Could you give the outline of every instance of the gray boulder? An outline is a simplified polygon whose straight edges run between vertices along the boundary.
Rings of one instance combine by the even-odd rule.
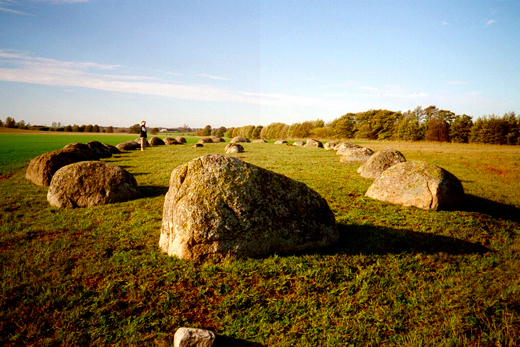
[[[251,142],[253,143],[269,143],[264,139],[256,139]]]
[[[336,155],[341,155],[340,162],[363,162],[367,161],[374,152],[370,149],[365,147],[356,147],[354,148],[343,148],[337,151]]]
[[[315,148],[323,148],[323,143],[317,140],[313,139],[308,139],[304,147]]]
[[[335,148],[339,143],[340,142],[335,141],[331,141],[324,144],[324,149],[329,150],[334,150]]]
[[[103,162],[95,161],[84,161],[65,166],[58,170],[54,175],[49,186],[47,197],[48,202],[53,206],[64,208],[86,207],[126,201],[138,198],[140,195],[136,180],[129,172],[117,166]]]
[[[363,147],[356,144],[348,142],[341,142],[334,146],[334,150],[339,151],[346,148],[347,149],[359,148]]]
[[[234,157],[212,154],[197,158],[174,169],[170,178],[169,189],[165,198],[161,231],[159,243],[161,249],[170,255],[193,261],[220,260],[233,256],[243,257],[292,252],[331,244],[339,238],[334,216],[327,203],[319,194],[302,183],[273,172],[242,161]]]
[[[302,141],[296,141],[291,145],[296,146],[302,147],[306,144]]]
[[[91,141],[86,143],[86,145],[96,154],[98,158],[108,158],[112,157],[112,153],[111,152],[105,145],[98,141]]]
[[[275,144],[285,144],[289,143],[285,140],[278,140],[273,143]]]
[[[384,171],[390,167],[394,165],[402,162],[406,162],[404,155],[400,152],[396,150],[390,148],[377,152],[370,156],[368,160],[359,167],[357,171],[362,177],[369,178],[376,178]]]
[[[250,140],[242,136],[237,136],[233,138],[232,138],[230,142],[233,143],[249,143],[250,141]]]
[[[103,143],[102,142],[103,146],[104,146],[109,150],[111,154],[120,154],[121,152],[117,147],[109,144]]]
[[[202,144],[209,143],[213,143],[213,141],[211,137],[206,137],[199,139],[197,143]]]
[[[76,162],[98,160],[97,154],[96,156],[90,148],[88,150],[84,150],[72,148],[63,149],[47,152],[39,156],[34,158],[30,161],[26,171],[26,178],[30,180],[37,185],[45,186],[49,185],[54,174],[62,167]]]
[[[92,154],[92,157],[98,158],[99,159],[96,154],[88,145],[81,143],[69,143],[63,147],[63,149],[67,149],[76,150],[87,152]]]
[[[174,139],[181,144],[187,143],[187,142],[186,138],[181,136],[178,136]]]
[[[215,345],[216,335],[214,332],[208,330],[202,329],[189,328],[181,327],[176,332],[174,336],[174,347],[211,347]]]
[[[116,147],[118,149],[121,151],[136,150],[141,148],[140,143],[136,141],[132,140],[117,144]]]
[[[211,139],[213,143],[218,143],[225,142],[225,140],[221,137],[216,136],[212,136]]]
[[[457,209],[464,199],[464,192],[463,187],[459,179],[449,172],[444,169],[433,164],[420,161],[410,161],[397,164],[384,171],[373,183],[366,192],[366,196],[374,199],[404,206],[414,206],[422,209],[445,210]]]
[[[161,138],[154,136],[149,141],[150,146],[158,146],[165,145],[165,143]]]
[[[225,153],[229,154],[238,153],[243,153],[244,151],[244,147],[238,143],[230,143],[226,145],[225,149]]]
[[[192,148],[204,147],[203,144],[198,142],[198,143],[193,144]]]

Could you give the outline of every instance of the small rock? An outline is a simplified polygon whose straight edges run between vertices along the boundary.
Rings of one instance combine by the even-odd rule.
[[[188,328],[182,327],[177,330],[174,336],[174,347],[210,347],[214,346],[216,335],[211,331],[202,329]]]

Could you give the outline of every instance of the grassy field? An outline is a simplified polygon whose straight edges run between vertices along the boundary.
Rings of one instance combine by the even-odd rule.
[[[35,186],[23,177],[28,156],[21,152],[32,148],[31,155],[61,147],[67,139],[54,135],[34,149],[29,135],[0,135],[2,147],[1,160],[11,164],[0,184],[0,252],[2,273],[0,307],[0,344],[8,346],[154,345],[171,346],[176,329],[183,326],[211,329],[219,335],[220,345],[265,346],[518,346],[520,338],[520,151],[518,147],[395,142],[356,142],[376,150],[391,147],[401,151],[408,160],[422,160],[434,163],[455,174],[462,182],[468,197],[466,204],[456,211],[427,211],[390,205],[363,197],[372,180],[361,178],[356,172],[358,165],[341,163],[334,151],[269,144],[244,144],[246,152],[236,155],[241,159],[306,183],[325,198],[334,212],[340,233],[340,241],[333,247],[291,255],[273,255],[258,259],[234,259],[221,263],[193,264],[162,254],[158,248],[163,202],[172,168],[207,153],[224,153],[224,144],[205,144],[203,148],[193,148],[189,145],[153,147],[146,151],[127,152],[105,160],[123,167],[135,175],[145,198],[134,201],[84,209],[64,210],[52,207],[46,201],[47,188]],[[100,141],[113,144],[127,139],[107,136]],[[86,137],[69,139],[86,143],[94,138]]]

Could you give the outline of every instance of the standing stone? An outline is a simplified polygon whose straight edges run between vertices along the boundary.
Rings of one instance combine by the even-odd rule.
[[[65,208],[85,207],[126,201],[138,198],[140,195],[137,183],[134,177],[127,171],[118,166],[98,161],[84,161],[64,166],[55,173],[51,181],[48,192],[47,197],[48,202],[53,206]]]
[[[212,331],[201,329],[190,328],[186,328],[182,327],[177,330],[174,336],[174,347],[210,347],[214,346],[216,335]]]
[[[420,161],[410,161],[397,164],[384,171],[373,183],[369,188],[365,195],[374,199],[404,206],[413,206],[424,209],[443,210],[457,209],[464,199],[464,192],[463,187],[459,179],[449,172],[444,169],[432,164]]]
[[[389,148],[377,152],[371,156],[370,156],[368,160],[359,167],[357,171],[362,177],[369,178],[376,178],[384,171],[390,167],[394,165],[402,162],[406,162],[404,155],[400,152],[393,149]]]
[[[273,172],[242,161],[234,157],[212,154],[197,158],[174,169],[170,178],[169,189],[165,198],[161,231],[159,243],[161,249],[170,255],[193,261],[220,260],[233,256],[242,257],[267,255],[274,253],[288,253],[305,249],[329,245],[339,238],[334,216],[327,203],[319,194],[302,183]]]

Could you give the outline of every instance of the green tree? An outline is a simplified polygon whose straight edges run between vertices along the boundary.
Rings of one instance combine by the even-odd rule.
[[[449,142],[449,125],[447,121],[442,118],[438,116],[434,116],[434,117],[430,119],[427,123],[427,129],[425,135],[426,140],[430,141]]]
[[[72,126],[70,125],[66,125],[64,129],[65,132],[72,132],[73,130]]]
[[[113,133],[114,131],[113,126],[108,126],[106,129],[106,133]]]
[[[226,128],[222,126],[215,132],[215,136],[222,137],[224,137],[226,132]]]
[[[261,132],[263,128],[263,126],[259,125],[260,126],[256,126],[252,134],[251,139],[260,139],[261,137]]]
[[[453,120],[450,126],[450,131],[449,133],[451,141],[457,143],[468,143],[470,138],[471,130],[473,123],[471,116],[465,115],[457,115]]]
[[[329,125],[329,131],[330,135],[334,138],[353,138],[354,136],[356,115],[353,113],[348,113],[332,121]]]
[[[8,128],[14,128],[16,127],[16,123],[15,119],[11,117],[7,117],[5,121],[4,126]]]
[[[100,132],[100,128],[96,123],[93,127],[92,131],[95,133],[99,133]]]
[[[159,129],[156,127],[152,128],[151,127],[150,133],[154,135],[157,135],[155,134],[159,133]]]
[[[210,125],[206,125],[204,129],[202,130],[201,135],[202,136],[211,136],[211,131],[212,129]]]
[[[411,141],[417,141],[422,138],[421,127],[418,114],[414,111],[406,111],[402,116],[397,123],[395,132],[394,137],[400,140]]]
[[[232,138],[233,132],[235,128],[233,127],[229,128],[227,128],[226,133],[226,137],[228,138]]]
[[[80,127],[78,125],[74,124],[72,128],[72,131],[75,132],[80,132]]]
[[[139,124],[135,124],[129,127],[131,128],[128,129],[128,133],[133,134],[140,134],[140,130],[141,128]]]
[[[93,132],[93,125],[91,124],[89,124],[85,126],[85,128],[84,132],[88,132],[89,133]]]
[[[519,138],[520,128],[519,121],[516,116],[514,112],[509,112],[504,115],[504,121],[508,123],[508,132],[506,136],[507,142],[510,145],[515,145],[519,143],[518,140],[519,142],[520,136]]]

